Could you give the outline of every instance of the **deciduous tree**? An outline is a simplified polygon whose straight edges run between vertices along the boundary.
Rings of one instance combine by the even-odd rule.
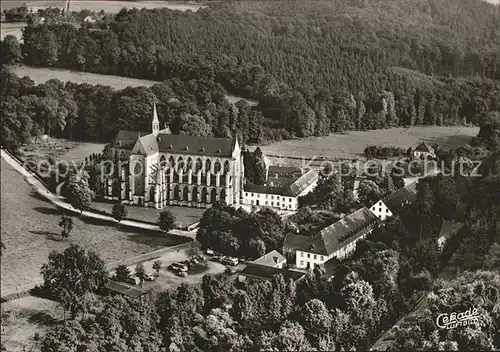
[[[87,252],[83,249],[76,245],[71,245],[63,251],[58,253],[54,251],[49,254],[48,263],[44,264],[41,269],[41,274],[44,281],[44,286],[51,294],[55,299],[61,303],[65,310],[69,310],[74,318],[78,312],[85,312],[84,296],[89,293],[95,292],[106,284],[107,276],[107,272],[103,261],[98,255],[91,251]]]

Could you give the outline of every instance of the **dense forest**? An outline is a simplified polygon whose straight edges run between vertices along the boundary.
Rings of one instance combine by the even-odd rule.
[[[66,23],[56,23],[26,27],[23,37],[22,55],[9,55],[15,44],[2,45],[6,57],[32,65],[61,67],[84,71],[144,78],[162,81],[177,78],[186,83],[193,80],[218,84],[232,93],[256,99],[260,102],[258,109],[262,114],[263,141],[325,134],[353,129],[371,129],[402,125],[431,125],[478,124],[484,112],[500,110],[500,42],[499,13],[493,5],[474,0],[362,1],[339,0],[335,1],[293,1],[284,6],[281,2],[230,1],[212,5],[195,13],[173,11],[166,9],[144,10],[123,10],[98,30]]]

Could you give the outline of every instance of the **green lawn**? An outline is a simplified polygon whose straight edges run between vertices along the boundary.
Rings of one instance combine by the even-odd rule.
[[[200,208],[194,208],[175,206],[168,206],[163,209],[167,209],[171,210],[176,219],[177,225],[184,227],[190,225],[199,221],[206,209]],[[147,221],[156,223],[158,221],[161,210],[153,208],[148,208],[137,206],[132,206],[126,205],[128,212],[128,218]],[[93,202],[92,205],[93,208],[111,213],[114,203],[106,202]]]
[[[75,243],[89,250],[94,250],[108,263],[145,253],[157,249],[181,243],[184,239],[174,236],[166,236],[161,233],[144,233],[129,229],[119,228],[112,224],[74,218],[74,227],[68,240],[62,242],[59,237],[60,231],[58,224],[62,214],[50,203],[40,198],[14,169],[2,159],[1,164],[1,184],[2,188],[1,197],[1,238],[7,249],[2,251],[1,264],[1,288],[2,296],[16,290],[27,289],[36,284],[39,279],[40,268],[47,260],[48,254],[53,250],[62,251],[71,243]]]
[[[315,137],[292,140],[288,140],[260,147],[265,154],[311,158],[321,156],[331,158],[347,158],[358,157],[362,155],[366,147],[371,145],[400,147],[406,149],[423,141],[432,144],[436,143],[445,149],[455,148],[469,142],[471,138],[477,135],[479,131],[479,127],[468,127],[452,126],[448,127],[430,126],[421,126],[423,127],[401,128],[396,128],[380,130],[366,131],[350,131],[345,134],[334,134],[324,137]]]

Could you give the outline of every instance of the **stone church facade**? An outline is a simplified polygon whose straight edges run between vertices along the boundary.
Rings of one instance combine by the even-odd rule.
[[[243,155],[237,139],[173,135],[168,128],[160,129],[155,105],[153,110],[152,133],[148,134],[131,131],[120,131],[108,150],[108,157],[113,156],[120,164],[113,175],[107,179],[104,193],[105,199],[122,201],[124,203],[153,207],[160,209],[167,205],[176,205],[206,208],[220,199],[229,205],[240,205],[244,180]]]

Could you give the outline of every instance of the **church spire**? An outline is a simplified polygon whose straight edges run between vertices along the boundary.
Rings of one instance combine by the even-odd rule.
[[[152,130],[152,134],[156,136],[159,132],[159,121],[156,106],[156,105],[154,102],[153,109],[153,113]]]

